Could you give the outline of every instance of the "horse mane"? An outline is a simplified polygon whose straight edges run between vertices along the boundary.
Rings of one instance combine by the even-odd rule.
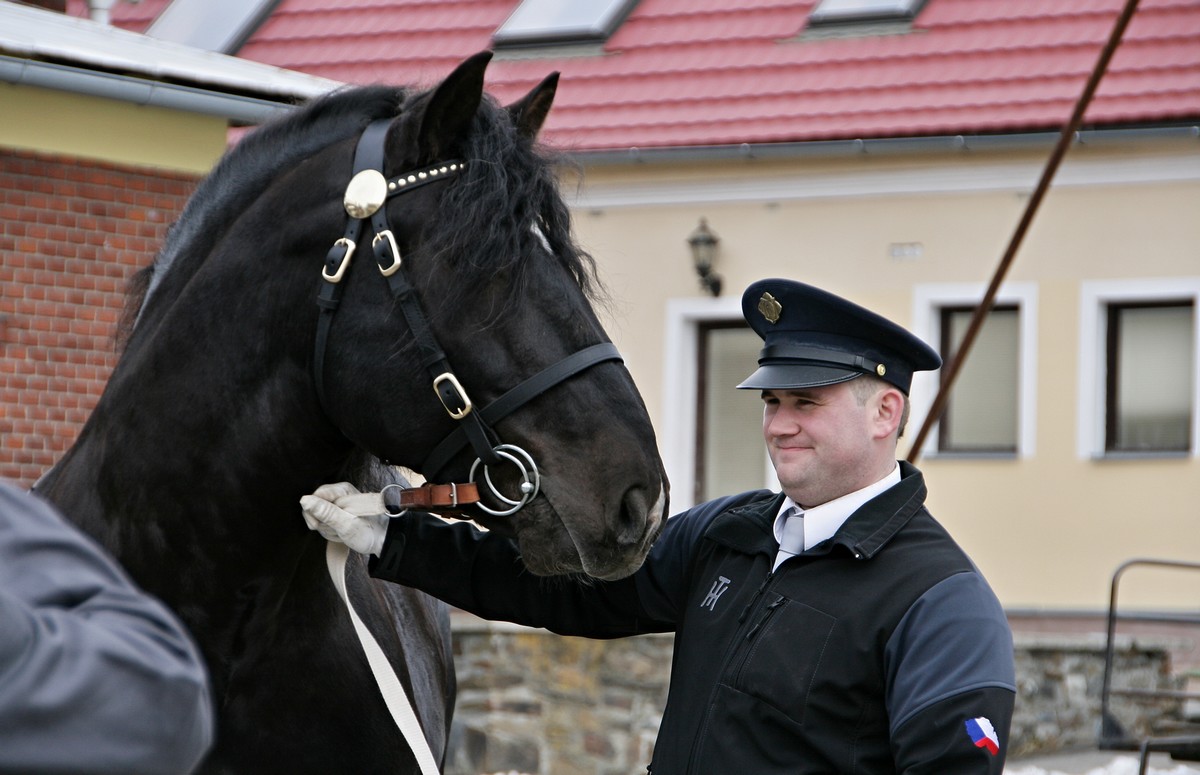
[[[477,310],[479,326],[505,313],[524,296],[530,277],[528,256],[534,255],[543,236],[557,260],[565,267],[586,296],[595,303],[605,298],[593,258],[577,244],[571,231],[569,210],[561,195],[554,167],[568,163],[564,157],[520,135],[509,113],[486,93],[459,157],[468,162],[459,184],[449,187],[443,200],[445,228],[434,229],[425,248],[434,260],[453,261],[461,279],[440,306],[448,310],[468,304],[471,294],[501,273],[510,279],[510,291],[502,305],[490,310]],[[340,88],[255,129],[228,151],[196,190],[171,228],[155,261],[132,277],[117,334],[118,349],[125,348],[144,309],[169,275],[175,284],[187,281],[222,234],[222,226],[232,220],[269,186],[278,172],[336,142],[358,135],[374,120],[399,115],[409,98],[420,99],[405,87],[373,86]]]
[[[335,90],[259,126],[228,151],[199,185],[172,226],[155,260],[132,277],[128,286],[125,305],[117,330],[118,349],[126,344],[142,311],[166,277],[191,276],[220,236],[223,225],[231,221],[270,185],[277,172],[334,143],[361,133],[373,120],[396,115],[406,95],[404,88],[378,85]]]
[[[461,154],[467,164],[461,181],[448,190],[442,200],[447,228],[436,230],[426,247],[435,260],[457,260],[463,281],[456,285],[460,298],[443,298],[441,309],[451,309],[467,301],[473,288],[482,288],[498,274],[507,275],[510,283],[509,304],[524,297],[531,264],[527,258],[536,254],[543,235],[556,259],[565,267],[587,297],[595,302],[604,296],[593,257],[580,247],[572,234],[570,212],[560,192],[555,167],[567,164],[565,157],[522,136],[513,125],[511,115],[486,93]],[[508,307],[489,310],[475,310],[483,327],[488,319],[505,314]]]

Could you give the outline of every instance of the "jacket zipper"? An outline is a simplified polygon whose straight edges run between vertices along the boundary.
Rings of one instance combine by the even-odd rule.
[[[738,619],[738,625],[742,624],[753,609],[758,603],[763,593],[774,577],[776,571],[770,571],[767,575],[743,610]]]
[[[785,597],[777,595],[775,599],[767,607],[763,614],[746,634],[745,640],[752,640],[757,633],[762,627],[771,617],[777,608],[785,602]]]
[[[776,575],[774,569],[767,574],[738,619],[739,628],[731,639],[721,662],[717,681],[711,691],[704,719],[691,749],[685,773],[692,773],[701,744],[705,738],[715,703],[716,696],[720,683],[720,676],[724,675],[728,666],[744,641],[748,640],[766,617],[761,617],[756,624],[748,627],[746,623],[747,617],[758,603]],[[784,599],[780,598],[773,606]],[[771,615],[769,610],[767,616]]]

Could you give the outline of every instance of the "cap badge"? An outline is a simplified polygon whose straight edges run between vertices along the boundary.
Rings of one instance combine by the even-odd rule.
[[[764,293],[760,299],[758,305],[758,310],[769,323],[774,324],[778,322],[782,309],[781,304],[769,293]]]

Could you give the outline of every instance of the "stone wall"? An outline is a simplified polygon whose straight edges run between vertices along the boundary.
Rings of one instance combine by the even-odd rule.
[[[670,634],[607,641],[565,637],[514,626],[461,620],[456,614],[454,642],[458,689],[451,757],[445,775],[476,775],[493,772],[568,775],[626,775],[643,772],[649,760],[665,701],[673,646]]]
[[[1011,733],[1010,751],[1014,754],[1026,754],[1095,747],[1099,740],[1105,649],[1101,639],[1042,639],[1033,640],[1016,639],[1016,661],[1018,684],[1018,700]],[[1157,690],[1179,688],[1179,680],[1172,675],[1169,644],[1118,639],[1114,657],[1112,686],[1116,688]],[[1178,701],[1136,699],[1112,695],[1110,711],[1130,735],[1149,734],[1152,721],[1177,714],[1180,708]]]
[[[445,775],[477,775],[487,773],[554,775],[632,775],[645,772],[665,702],[673,642],[668,634],[607,641],[562,637],[541,631],[482,621],[457,612],[453,621],[459,688],[451,756]],[[1105,647],[1101,638],[1017,638],[1018,699],[1010,737],[1010,754],[1046,753],[1064,749],[1097,747]],[[1120,643],[1115,664],[1114,686],[1145,688],[1174,687],[1168,644],[1128,640]],[[1113,704],[1119,718],[1130,730],[1145,731],[1151,719],[1173,710],[1165,704],[1123,700]]]

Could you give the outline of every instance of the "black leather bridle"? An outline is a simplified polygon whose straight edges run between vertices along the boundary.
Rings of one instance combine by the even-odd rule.
[[[529,453],[514,445],[501,443],[492,425],[547,390],[598,363],[623,360],[614,345],[608,342],[592,345],[562,359],[517,385],[485,408],[476,407],[454,373],[423,312],[416,291],[407,278],[398,244],[387,220],[385,202],[395,196],[462,173],[466,163],[455,159],[387,179],[383,174],[385,139],[392,120],[372,122],[359,138],[354,158],[354,174],[345,192],[344,205],[349,216],[342,237],[336,240],[326,256],[317,303],[320,308],[313,366],[316,391],[323,409],[328,407],[323,377],[325,354],[333,319],[341,300],[341,282],[348,271],[365,223],[369,221],[374,232],[370,245],[380,271],[386,279],[419,348],[423,366],[432,379],[432,387],[449,416],[461,424],[430,452],[419,470],[430,483],[469,442],[477,457],[468,477],[474,483],[481,464],[485,484],[493,496],[510,507],[494,510],[479,502],[477,507],[494,516],[510,516],[535,497],[541,484],[536,464]],[[509,462],[521,471],[520,495],[514,499],[500,493],[492,481],[488,466]]]

